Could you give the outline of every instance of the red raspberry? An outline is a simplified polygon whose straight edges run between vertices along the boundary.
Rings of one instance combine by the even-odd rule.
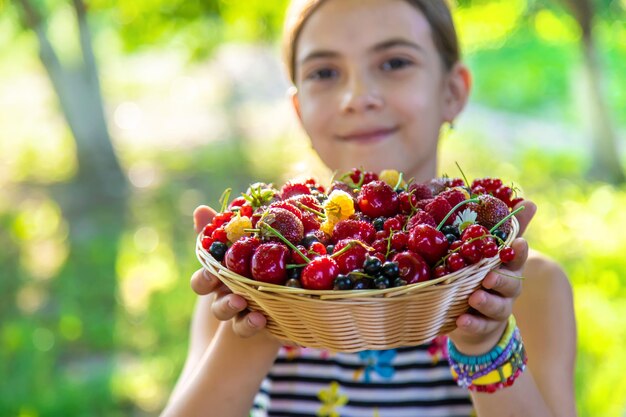
[[[306,184],[302,183],[295,182],[287,182],[282,186],[280,193],[282,199],[285,200],[291,197],[298,195],[306,194],[312,194],[309,188]]]
[[[336,244],[333,251],[333,258],[339,267],[340,273],[345,274],[357,269],[362,268],[366,258],[367,252],[364,247],[357,243],[352,243],[355,239],[343,239]],[[351,247],[339,255],[334,255],[349,245],[351,245]]]
[[[348,219],[339,221],[334,227],[332,237],[334,242],[344,239],[357,239],[369,244],[374,241],[376,235],[376,231],[373,225],[365,221]]]
[[[425,184],[411,184],[407,190],[414,195],[418,201],[420,200],[429,199],[433,198],[433,194],[431,189],[429,185]]]
[[[234,216],[234,212],[227,211],[227,212],[220,213],[216,214],[214,218],[213,219],[213,224],[219,227],[228,222]]]
[[[454,207],[461,202],[466,200],[466,196],[460,189],[456,188],[452,188],[442,192],[438,197],[442,197],[447,200],[451,207]]]
[[[314,259],[303,269],[300,280],[302,284],[303,288],[314,290],[331,290],[335,279],[339,273],[339,267],[335,261],[328,254]]]
[[[428,213],[432,215],[436,223],[439,224],[444,218],[452,209],[452,207],[445,198],[441,197],[436,197],[433,201],[428,204],[425,209]],[[446,224],[452,224],[454,220],[453,216],[450,216],[446,222]]]
[[[228,206],[228,207],[232,212],[232,208],[239,207],[240,207],[247,203],[247,200],[242,196],[240,196],[232,200]]]
[[[289,198],[287,201],[303,211],[307,210],[300,206],[303,205],[314,210],[319,211],[321,210],[321,206],[318,200],[314,196],[310,195],[300,195]]]
[[[382,181],[372,181],[362,187],[357,198],[357,203],[361,211],[366,215],[373,218],[382,216],[387,217],[391,217],[398,213],[399,205],[398,195],[389,185]]]
[[[318,218],[314,213],[307,211],[302,211],[302,222],[304,230],[305,235],[311,232],[319,229],[321,224]]]
[[[213,241],[219,241],[223,243],[227,243],[228,242],[227,233],[224,227],[220,227],[216,229],[212,233],[211,237],[215,240]]]
[[[421,210],[425,210],[426,206],[432,202],[433,200],[434,202],[434,198],[429,198],[431,199],[427,199],[419,200],[416,207]]]
[[[232,244],[232,245],[226,252],[224,260],[226,267],[230,270],[238,274],[252,279],[251,264],[251,260],[256,248],[259,246],[260,242],[256,237],[243,237]]]
[[[410,230],[419,224],[427,224],[433,227],[437,227],[434,217],[424,210],[418,210],[408,221],[407,226],[407,230]]]
[[[247,217],[251,218],[253,214],[253,210],[252,206],[248,205],[243,205],[242,207],[241,205],[239,212],[242,217],[244,216]]]

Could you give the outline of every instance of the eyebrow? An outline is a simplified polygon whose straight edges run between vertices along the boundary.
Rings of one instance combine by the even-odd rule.
[[[423,53],[424,49],[419,44],[402,38],[393,38],[374,45],[370,50],[374,52],[378,52],[393,48],[394,47],[409,47]],[[335,58],[341,55],[339,53],[331,50],[314,50],[299,61],[300,66],[301,65],[314,59]]]

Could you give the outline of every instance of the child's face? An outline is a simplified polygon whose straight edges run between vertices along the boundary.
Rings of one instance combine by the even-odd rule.
[[[320,157],[331,169],[343,171],[353,167],[362,167],[377,171],[386,168],[394,168],[423,180],[433,177],[436,170],[436,155],[439,132],[442,123],[453,119],[456,114],[450,107],[450,82],[433,40],[429,23],[417,9],[403,0],[328,0],[317,9],[302,28],[296,50],[295,80],[298,91],[294,101],[303,125]]]

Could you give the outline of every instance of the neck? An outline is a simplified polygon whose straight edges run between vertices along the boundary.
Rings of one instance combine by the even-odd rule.
[[[414,178],[414,183],[423,183],[429,181],[437,176],[437,158],[435,157],[433,158],[429,158],[418,162],[415,167],[405,172],[405,178],[407,179]]]

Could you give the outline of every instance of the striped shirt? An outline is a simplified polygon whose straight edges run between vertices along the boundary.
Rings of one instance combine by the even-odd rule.
[[[340,353],[333,354],[321,350],[305,348],[282,348],[271,371],[263,382],[254,402],[251,417],[467,417],[473,415],[473,409],[467,390],[457,386],[452,378],[446,358],[445,338],[437,338],[431,344],[417,347],[378,351],[366,351],[352,354]]]

